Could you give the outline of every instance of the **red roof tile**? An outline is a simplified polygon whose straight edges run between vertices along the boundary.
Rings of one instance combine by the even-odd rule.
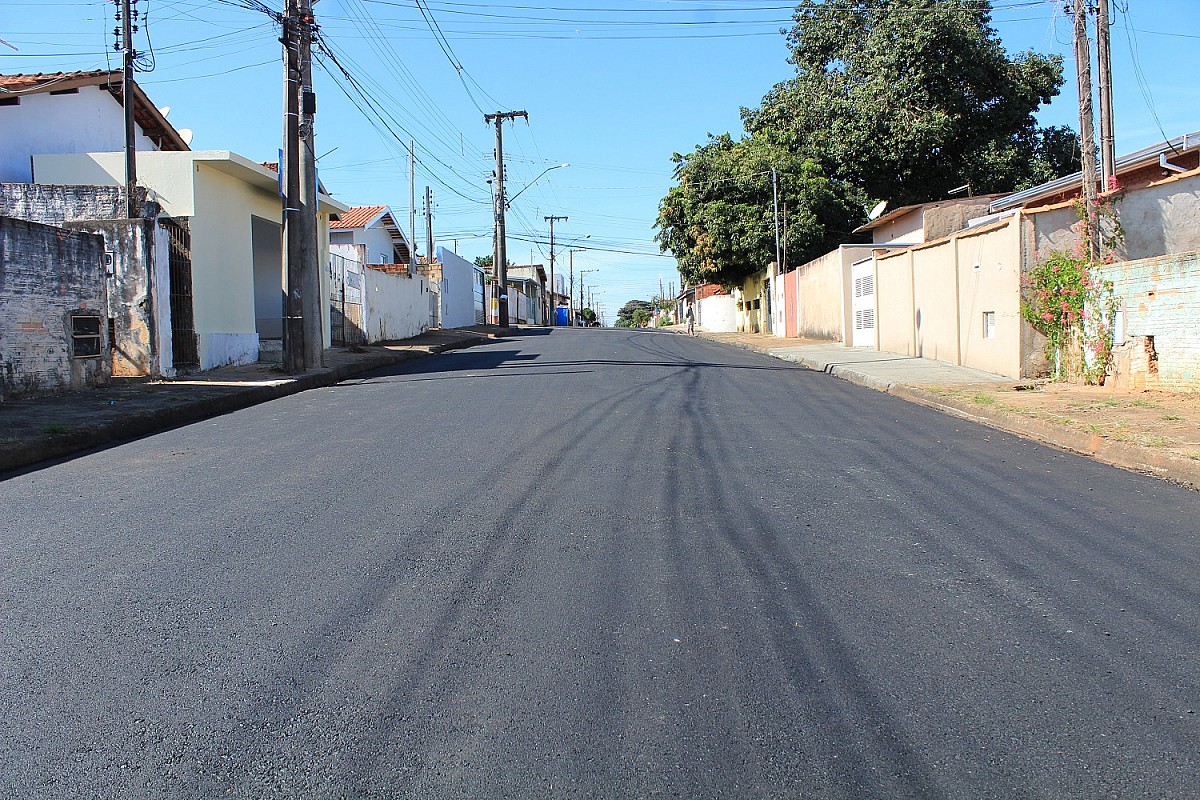
[[[123,104],[122,72],[118,70],[93,70],[84,71],[26,74],[0,75],[0,96],[29,95],[74,89],[83,86],[98,86],[108,90],[118,102]],[[136,121],[146,135],[157,143],[162,150],[185,151],[191,149],[180,134],[147,97],[141,87],[135,81],[134,86],[135,101],[134,112]]]
[[[330,229],[352,229],[364,227],[376,217],[388,209],[388,206],[366,206],[362,207],[353,207],[348,211],[341,214],[339,219],[330,223]]]

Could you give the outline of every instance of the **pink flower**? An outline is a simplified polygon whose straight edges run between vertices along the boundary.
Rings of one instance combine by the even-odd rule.
[[[1042,319],[1048,322],[1053,320],[1053,315],[1048,312],[1041,314]]]

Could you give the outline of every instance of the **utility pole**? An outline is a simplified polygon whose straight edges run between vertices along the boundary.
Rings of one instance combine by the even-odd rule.
[[[427,236],[427,250],[429,262],[431,266],[434,262],[434,255],[435,251],[434,247],[433,228],[432,199],[432,194],[431,187],[427,185],[425,188],[425,197]]]
[[[410,138],[409,149],[409,168],[410,202],[409,226],[410,238],[409,242],[410,258],[410,275],[414,274],[417,262],[416,255],[416,217],[415,194],[415,142]]]
[[[299,102],[301,74],[299,59],[299,0],[287,0],[285,15],[282,21],[285,69],[284,163],[279,166],[284,172],[285,195],[283,205],[284,232],[286,244],[286,299],[284,313],[284,366],[287,371],[294,374],[304,371],[303,283],[299,153],[300,149]]]
[[[1089,256],[1094,258],[1096,245],[1096,147],[1094,131],[1090,53],[1090,44],[1088,38],[1086,12],[1087,0],[1074,0],[1074,39],[1081,127],[1082,193],[1085,205],[1086,225],[1089,244]]]
[[[778,192],[777,173],[775,167],[771,167],[773,199],[774,233],[775,239],[776,261],[776,266],[777,270],[781,270],[780,231],[779,208]]]
[[[124,119],[125,165],[125,188],[127,217],[132,218],[139,216],[136,200],[136,163],[135,104],[134,61],[136,57],[132,41],[132,35],[136,28],[133,24],[133,17],[138,13],[136,9],[136,0],[121,0],[121,46],[123,53],[122,96]]]
[[[554,227],[555,221],[568,221],[568,216],[555,216],[545,216],[544,219],[549,222],[550,228],[550,301],[548,305],[549,311],[549,317],[548,324],[552,326],[556,325],[556,313],[557,307],[555,283],[555,260],[554,237]]]
[[[498,112],[494,114],[485,114],[485,123],[495,123],[496,131],[496,145],[495,150],[496,162],[495,225],[496,241],[494,259],[495,273],[499,284],[497,289],[498,307],[498,326],[508,328],[509,320],[507,290],[507,274],[505,220],[506,203],[504,188],[504,175],[502,125],[505,120],[513,120],[521,116],[528,121],[528,114],[524,110],[514,112]]]
[[[1109,0],[1098,0],[1096,15],[1100,133],[1100,154],[1102,181],[1101,192],[1109,189],[1110,180],[1115,177],[1115,140],[1110,42],[1110,25]]]
[[[574,310],[574,300],[573,296],[574,290],[574,272],[573,263],[574,249],[569,250],[569,275],[568,298],[568,324],[573,326],[577,321]]]
[[[299,174],[301,221],[302,308],[304,331],[304,369],[322,368],[324,353],[324,333],[322,320],[328,316],[327,301],[322,295],[317,220],[319,197],[315,150],[315,128],[316,96],[312,89],[312,67],[311,48],[315,21],[312,8],[312,0],[299,0],[299,22],[300,108],[299,133],[300,137]]]

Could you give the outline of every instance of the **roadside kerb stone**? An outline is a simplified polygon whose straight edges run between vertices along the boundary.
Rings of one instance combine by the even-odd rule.
[[[925,387],[964,384],[985,386],[989,383],[1011,387],[1019,381],[988,373],[928,359],[843,347],[839,344],[784,347],[758,345],[745,341],[729,341],[701,333],[702,338],[764,353],[869,388],[946,413],[1067,451],[1091,457],[1113,466],[1150,475],[1200,490],[1200,462],[1139,444],[1112,440],[1097,434],[1078,430],[994,408],[946,397]]]
[[[507,334],[507,330],[465,330],[448,341],[406,349],[367,354],[343,364],[319,369],[264,385],[247,386],[217,397],[188,400],[157,408],[134,411],[102,424],[86,425],[61,434],[48,434],[0,443],[0,473],[28,466],[117,442],[130,440],[313,389],[334,385],[356,375],[431,355],[468,347]]]

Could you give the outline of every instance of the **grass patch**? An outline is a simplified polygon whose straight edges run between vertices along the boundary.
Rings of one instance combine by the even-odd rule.
[[[1158,408],[1158,403],[1154,401],[1142,399],[1136,399],[1130,404],[1135,407],[1150,408]]]
[[[61,423],[53,423],[44,427],[41,431],[45,434],[52,435],[61,435],[70,433],[73,428],[69,425]]]
[[[1160,436],[1151,436],[1147,437],[1143,437],[1140,442],[1143,445],[1149,447],[1166,447],[1175,443],[1174,441],[1168,438]]]
[[[996,402],[996,398],[990,394],[981,392],[976,394],[974,398],[974,402],[981,405],[994,405]]]
[[[1162,420],[1170,422],[1183,421],[1184,418],[1181,415],[1173,414],[1162,415]]]

